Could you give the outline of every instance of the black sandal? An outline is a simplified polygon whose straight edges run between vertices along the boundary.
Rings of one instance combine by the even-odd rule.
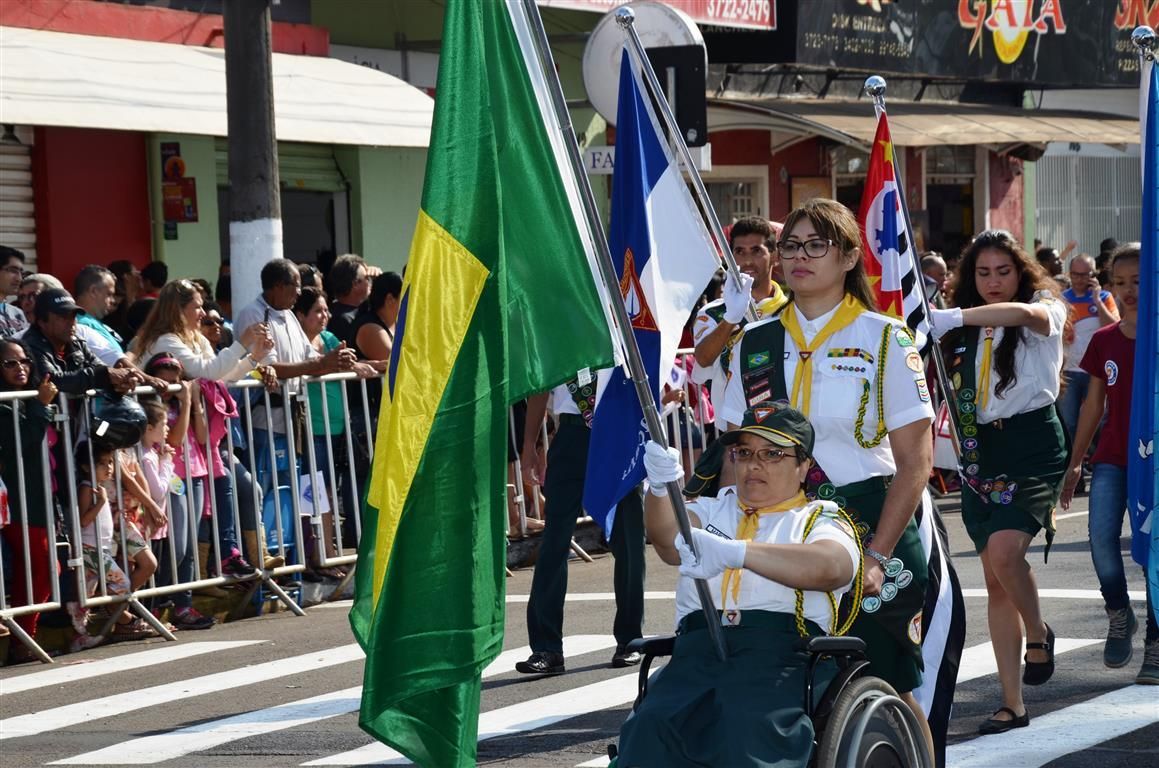
[[[982,735],[991,735],[1005,732],[1016,728],[1027,727],[1029,723],[1029,714],[1027,710],[1020,716],[1016,715],[1013,710],[1008,707],[1003,706],[996,711],[993,716],[986,720],[979,726],[978,733]],[[1011,719],[1007,720],[994,717],[1003,712],[1009,713]]]
[[[1028,656],[1024,656],[1025,666],[1022,679],[1023,684],[1033,686],[1040,685],[1048,681],[1054,673],[1055,667],[1055,634],[1047,623],[1047,636],[1045,642],[1026,642],[1026,650],[1043,650],[1047,652],[1047,662],[1031,662]]]

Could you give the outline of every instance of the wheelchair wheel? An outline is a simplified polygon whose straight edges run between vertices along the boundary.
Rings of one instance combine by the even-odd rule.
[[[914,714],[889,685],[879,678],[869,676],[855,679],[839,694],[831,712],[824,724],[817,751],[816,768],[931,768],[933,764],[919,725]]]

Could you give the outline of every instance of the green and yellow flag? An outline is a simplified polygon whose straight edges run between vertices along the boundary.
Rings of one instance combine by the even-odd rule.
[[[549,94],[519,1],[450,0],[447,4],[434,119],[421,210],[411,250],[378,428],[374,467],[368,490],[351,626],[367,654],[360,727],[424,767],[474,765],[482,670],[501,650],[505,607],[506,447],[509,403],[563,382],[582,368],[610,365],[613,348],[603,301],[591,268],[595,258],[590,235],[580,217],[578,184],[566,161],[563,133],[549,106]]]

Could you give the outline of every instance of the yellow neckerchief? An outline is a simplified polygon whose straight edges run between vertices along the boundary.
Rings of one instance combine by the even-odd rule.
[[[836,311],[814,338],[810,344],[806,344],[795,307],[787,307],[781,315],[781,321],[798,351],[799,359],[795,372],[791,394],[791,403],[807,417],[809,416],[813,374],[813,353],[820,347],[836,332],[852,324],[859,315],[868,310],[852,295],[846,294]]]
[[[761,515],[778,513],[804,506],[808,502],[803,491],[799,491],[797,495],[783,502],[767,507],[756,508],[743,506],[738,494],[737,503],[743,515],[736,530],[735,540],[752,541],[758,530]],[[727,597],[731,588],[734,607],[738,603],[741,577],[744,568],[738,569],[730,568],[724,572],[722,582],[721,608],[725,610],[727,603]]]
[[[982,330],[984,338],[978,385],[975,395],[975,402],[978,406],[978,417],[980,418],[981,412],[987,405],[989,397],[992,362],[992,352],[995,328],[987,327]]]

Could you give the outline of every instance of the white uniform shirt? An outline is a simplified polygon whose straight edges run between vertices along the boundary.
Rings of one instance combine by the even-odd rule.
[[[1034,410],[1054,403],[1058,396],[1060,387],[1060,372],[1064,357],[1062,333],[1068,313],[1067,305],[1049,293],[1039,292],[1032,302],[1044,305],[1049,313],[1049,335],[1041,335],[1027,328],[1012,329],[1021,333],[1022,337],[1015,351],[1014,364],[1017,380],[999,396],[994,393],[1000,378],[997,371],[991,366],[989,398],[985,408],[979,408],[978,422],[984,424]],[[981,386],[981,370],[983,346],[983,338],[980,332],[975,363],[976,385]],[[992,351],[996,351],[1007,330],[1000,327],[995,329]]]
[[[844,485],[877,476],[892,476],[896,470],[888,436],[873,449],[863,449],[857,441],[854,432],[865,381],[872,383],[862,430],[863,439],[870,440],[877,431],[876,405],[879,387],[884,383],[883,406],[886,430],[891,431],[934,416],[922,362],[902,325],[892,318],[873,312],[864,312],[851,324],[833,334],[810,358],[814,371],[808,418],[815,431],[814,457],[835,485]],[[732,358],[722,414],[729,423],[740,424],[746,407],[738,347]],[[796,367],[800,362],[796,347],[786,330],[784,369],[786,392],[791,396]],[[835,313],[838,307],[810,322],[793,304],[790,310],[796,312],[805,340],[811,341]],[[884,372],[878,357],[884,325],[896,328],[889,341]],[[764,320],[747,327],[758,327],[771,321]]]
[[[712,385],[714,394],[719,400],[724,391],[726,379],[726,372],[721,364],[719,354],[708,368],[694,362],[691,378],[694,383],[702,385]],[[692,331],[693,345],[698,345],[718,327],[719,323],[706,312],[709,308],[723,305],[723,298],[710,303],[701,308],[697,314]],[[714,423],[718,430],[724,431],[727,425],[720,408],[716,408]]]
[[[860,555],[847,524],[823,514],[818,517],[808,537],[803,536],[805,524],[816,502],[795,510],[761,515],[754,542],[781,544],[810,543],[825,540],[837,541],[845,549],[855,574]],[[741,576],[739,604],[734,605],[730,589],[725,607],[720,604],[723,574],[707,581],[718,610],[739,609],[743,626],[745,610],[763,610],[793,615],[795,611],[795,590],[745,569]],[[688,510],[696,514],[704,530],[733,539],[743,514],[737,501],[735,487],[729,486],[720,491],[717,497],[700,497],[688,502]],[[829,601],[824,592],[804,591],[804,616],[829,631],[833,618]],[[676,622],[688,614],[701,610],[694,580],[681,576],[676,590]],[[833,593],[838,602],[852,584],[852,579]]]
[[[557,415],[564,414],[580,415],[579,409],[567,387],[564,383],[552,389],[548,401],[548,407],[551,412]],[[598,370],[590,373],[597,382],[596,401],[597,405],[611,376],[612,368]]]

